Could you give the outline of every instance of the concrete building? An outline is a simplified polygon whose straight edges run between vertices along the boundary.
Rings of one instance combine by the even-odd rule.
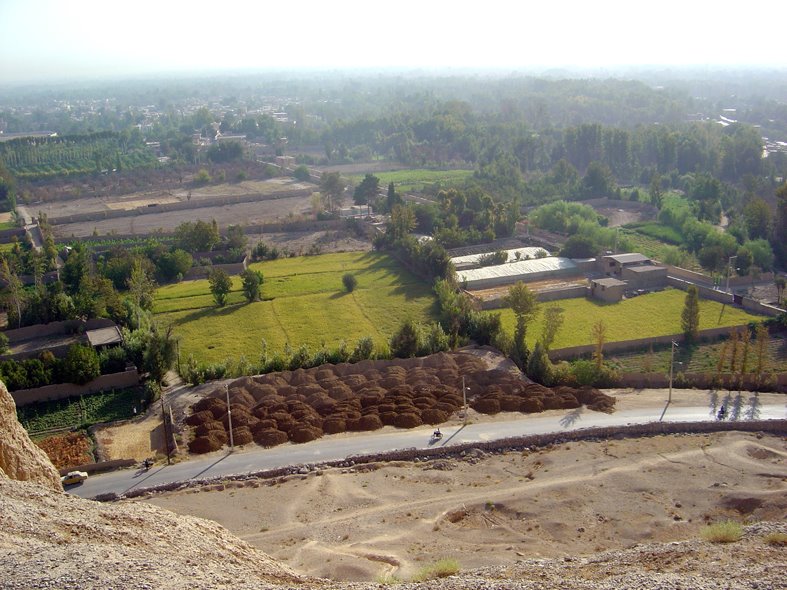
[[[644,265],[651,265],[652,261],[647,257],[638,253],[625,253],[627,254],[606,255],[601,258],[601,270],[608,276],[614,276],[622,279],[623,269],[628,267]]]
[[[610,277],[606,278],[596,279],[591,280],[591,287],[590,289],[591,297],[607,302],[617,302],[622,300],[624,293],[628,286],[627,282]]]

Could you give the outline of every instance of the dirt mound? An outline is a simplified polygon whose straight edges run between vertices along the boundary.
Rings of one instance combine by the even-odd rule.
[[[469,405],[479,413],[494,414],[501,412],[538,412],[548,409],[572,409],[584,404],[594,410],[611,411],[615,400],[595,389],[559,387],[553,390],[537,384],[528,383],[510,371],[498,369],[488,370],[484,360],[472,354],[457,352],[437,354],[422,358],[381,361],[366,360],[353,364],[325,365],[307,370],[302,369],[237,380],[229,384],[233,428],[242,434],[234,440],[237,445],[253,441],[266,447],[290,441],[298,443],[313,440],[327,434],[378,429],[385,425],[411,429],[424,424],[438,425],[446,421],[463,406],[462,385],[464,380]],[[208,452],[222,441],[217,435],[221,424],[225,440],[230,423],[222,388],[194,405],[186,424],[195,427],[195,439],[189,448],[194,452]]]

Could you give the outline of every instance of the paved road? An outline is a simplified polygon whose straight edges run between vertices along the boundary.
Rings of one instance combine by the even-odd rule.
[[[281,446],[269,449],[254,448],[250,450],[195,459],[169,466],[157,466],[146,472],[130,469],[92,476],[83,483],[68,489],[70,493],[86,498],[112,492],[122,494],[135,490],[174,482],[206,479],[223,476],[241,474],[295,465],[339,460],[356,455],[370,454],[409,448],[427,449],[434,445],[430,442],[432,427],[381,433],[369,433],[339,437],[327,437],[305,444]],[[488,422],[445,428],[439,445],[481,442],[526,435],[568,431],[594,427],[622,426],[652,422],[662,419],[669,422],[691,422],[715,419],[714,411],[707,406],[640,409],[604,414],[582,408],[568,412],[563,416],[526,415],[511,421]],[[732,419],[787,419],[787,404],[772,404],[754,408],[750,405],[740,408],[736,416],[734,408]]]

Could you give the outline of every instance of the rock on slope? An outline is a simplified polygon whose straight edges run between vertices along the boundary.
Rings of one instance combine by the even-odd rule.
[[[216,523],[196,518],[178,516],[168,511],[144,504],[122,504],[106,505],[63,494],[58,474],[44,453],[34,445],[16,419],[14,402],[0,382],[0,503],[0,588],[175,588],[267,588],[317,586],[318,582],[311,583],[234,536]]]
[[[32,442],[24,429],[17,420],[15,403],[2,382],[0,382],[0,471],[12,479],[22,481],[31,481],[62,492],[59,474],[50,461],[45,453]]]

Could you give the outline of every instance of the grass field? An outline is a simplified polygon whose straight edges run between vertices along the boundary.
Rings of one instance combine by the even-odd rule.
[[[604,303],[581,298],[562,300],[541,305],[538,315],[528,329],[527,340],[531,348],[540,337],[543,327],[543,310],[551,304],[564,308],[564,323],[553,344],[552,349],[592,344],[591,326],[601,319],[607,327],[607,342],[627,340],[681,333],[681,316],[686,293],[672,288],[661,292],[643,295],[617,303]],[[700,300],[700,329],[738,325],[763,318],[726,305],[722,313],[722,304],[707,300]],[[512,335],[515,328],[515,316],[509,308],[501,311],[504,328]]]
[[[425,185],[437,183],[444,185],[460,184],[473,175],[473,170],[439,170],[412,169],[374,173],[380,180],[380,188],[386,188],[392,181],[398,191],[403,192],[418,190],[422,190]],[[354,184],[359,184],[363,179],[363,175],[353,175],[348,178]]]
[[[393,259],[383,254],[366,252],[351,252],[308,257],[290,258],[252,264],[251,268],[263,272],[263,301],[247,304],[243,298],[240,277],[234,277],[228,305],[224,308],[215,307],[207,280],[189,281],[160,288],[157,292],[154,310],[159,321],[173,324],[175,335],[180,337],[180,356],[185,361],[191,353],[198,361],[216,362],[245,355],[248,360],[256,360],[260,354],[262,338],[266,340],[270,352],[281,351],[288,342],[293,348],[306,343],[313,351],[324,345],[334,349],[342,340],[353,346],[360,337],[370,336],[378,343],[385,342],[406,317],[421,321],[432,321],[436,310],[435,298],[430,287],[404,269]],[[347,272],[353,273],[359,281],[355,291],[349,294],[344,291],[341,278]]]

